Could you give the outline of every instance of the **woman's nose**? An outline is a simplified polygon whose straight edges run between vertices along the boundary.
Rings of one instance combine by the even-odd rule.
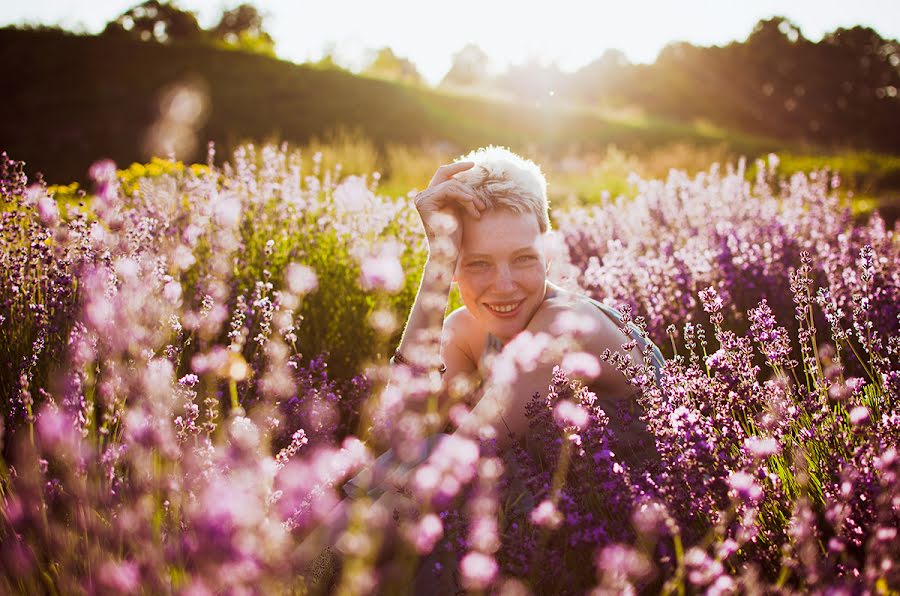
[[[515,289],[515,283],[510,268],[505,266],[500,266],[496,277],[494,281],[494,286],[497,291],[510,291]]]

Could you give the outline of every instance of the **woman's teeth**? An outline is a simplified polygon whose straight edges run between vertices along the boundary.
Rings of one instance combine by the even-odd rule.
[[[500,313],[507,313],[512,311],[519,306],[520,303],[509,305],[487,305],[490,309]]]

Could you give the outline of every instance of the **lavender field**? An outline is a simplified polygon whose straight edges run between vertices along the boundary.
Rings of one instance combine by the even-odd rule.
[[[449,429],[439,423],[430,399],[435,377],[388,380],[387,363],[412,303],[426,256],[425,236],[409,196],[384,196],[377,175],[348,176],[322,165],[321,156],[270,146],[243,146],[222,167],[158,161],[144,169],[119,170],[109,161],[90,168],[94,185],[85,196],[25,179],[20,165],[4,154],[0,170],[0,390],[2,394],[0,485],[0,592],[15,594],[282,594],[457,593],[541,594],[610,593],[896,593],[900,588],[900,233],[876,214],[860,222],[839,197],[839,177],[816,171],[778,179],[774,154],[748,175],[748,164],[714,164],[695,177],[673,170],[665,180],[635,180],[637,197],[551,211],[554,227],[553,279],[621,309],[665,352],[666,364],[659,382],[650,369],[602,357],[600,366],[620,366],[634,381],[659,458],[647,461],[616,450],[601,396],[569,379],[578,364],[563,356],[545,394],[533,397],[528,412],[537,449],[499,452],[487,435],[452,431],[465,414],[461,406],[449,411]],[[542,341],[512,341],[503,352],[505,375],[532,368]],[[395,456],[387,470],[395,500],[366,471],[389,448]],[[427,436],[443,430],[428,458],[406,475]],[[320,539],[339,508],[347,514],[326,551]]]

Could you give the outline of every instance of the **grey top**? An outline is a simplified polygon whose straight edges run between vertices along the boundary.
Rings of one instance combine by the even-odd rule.
[[[630,395],[615,396],[599,394],[597,403],[609,419],[608,429],[612,431],[611,448],[619,460],[628,464],[632,472],[645,467],[650,460],[659,460],[654,438],[641,418],[644,412],[638,401]],[[630,334],[643,354],[649,353],[657,384],[661,383],[661,372],[665,359],[656,345],[648,338],[644,337],[636,325],[629,324]],[[592,298],[583,297],[598,308],[620,328],[624,325],[621,312]],[[503,342],[489,333],[484,354],[499,352],[503,347]]]

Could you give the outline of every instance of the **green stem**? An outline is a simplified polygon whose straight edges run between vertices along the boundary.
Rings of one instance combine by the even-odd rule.
[[[850,340],[848,336],[847,343],[862,367],[864,371],[869,378],[872,382],[876,382],[876,380],[868,367],[857,351],[851,339]]]
[[[229,382],[229,389],[231,408],[232,411],[236,411],[240,406],[238,397],[237,386],[237,382],[232,378]]]

